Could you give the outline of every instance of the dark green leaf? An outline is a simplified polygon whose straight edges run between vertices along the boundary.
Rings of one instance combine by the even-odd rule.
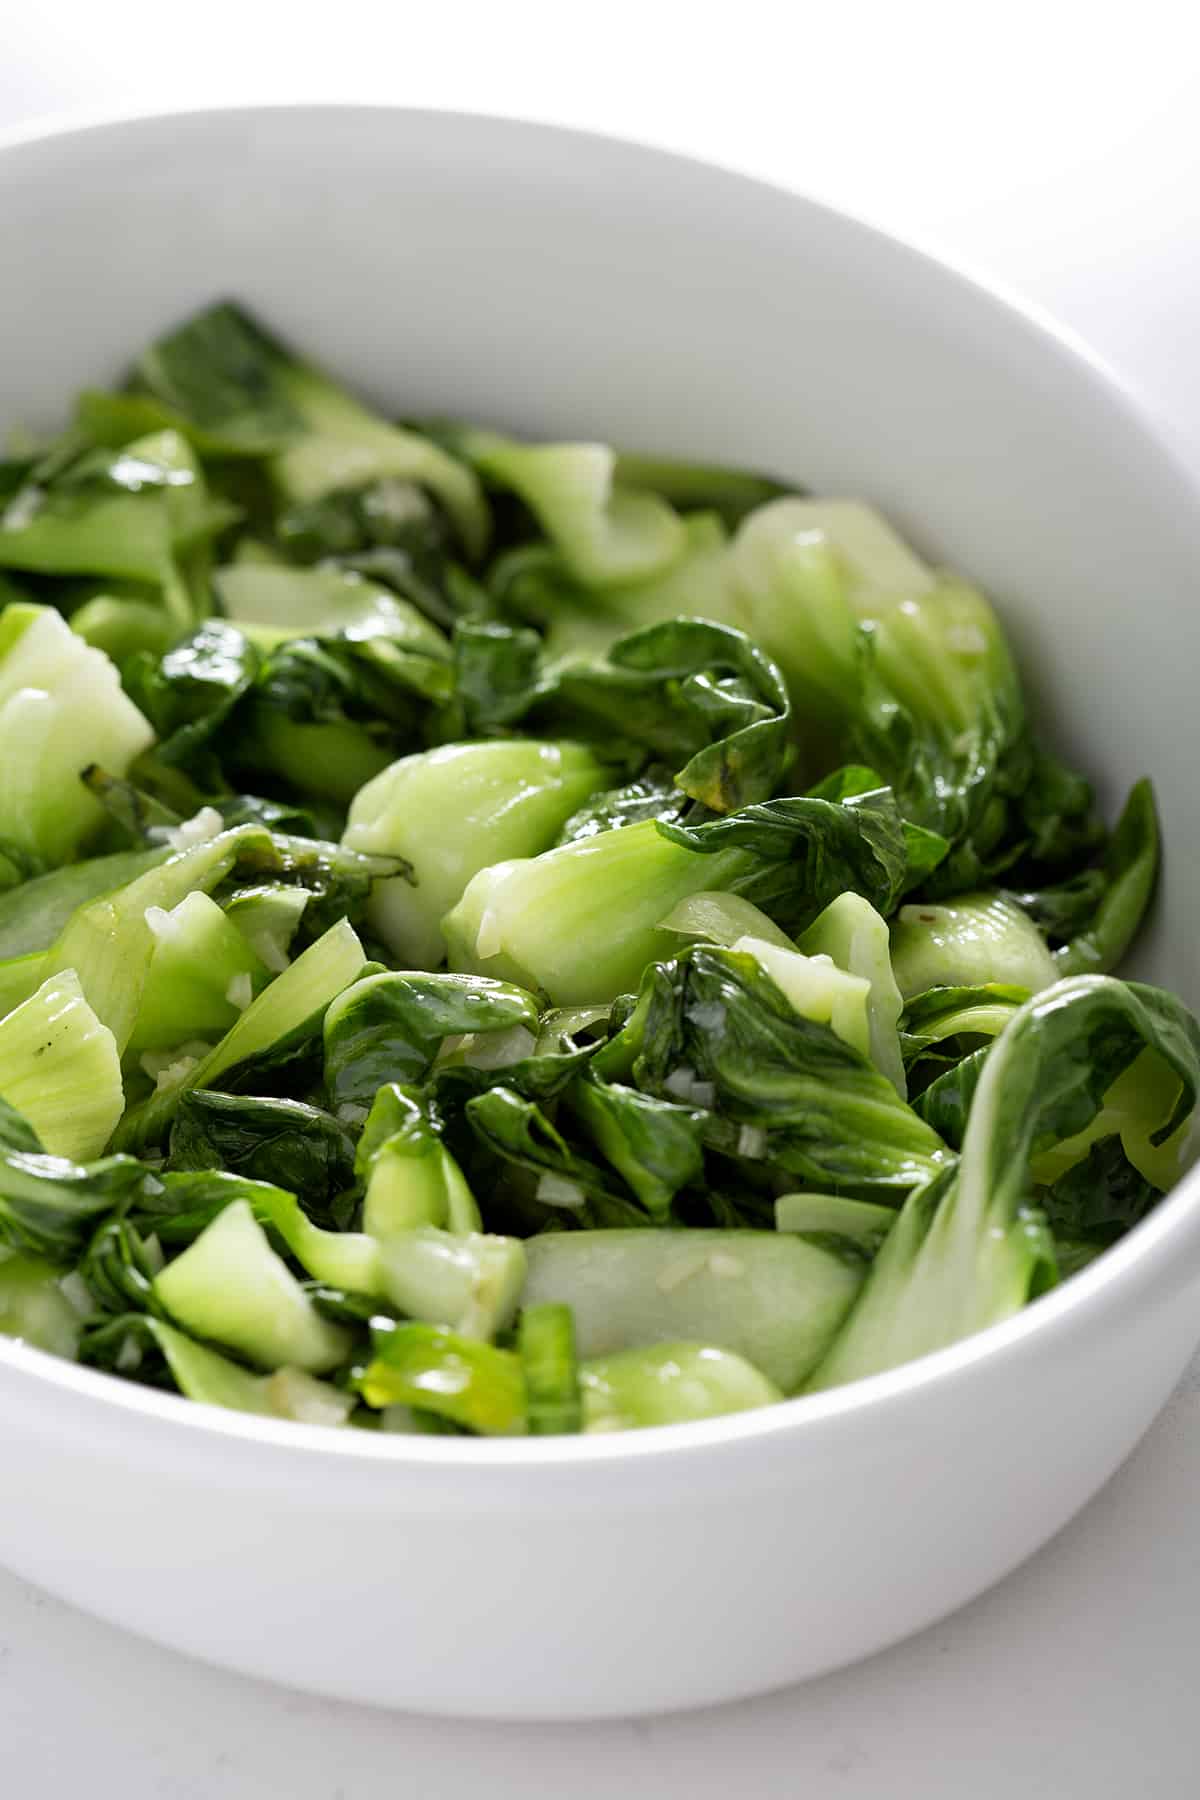
[[[295,1194],[318,1223],[327,1221],[334,1202],[354,1181],[355,1142],[348,1130],[330,1115],[298,1101],[233,1095],[207,1090],[192,1090],[182,1095],[171,1131],[168,1169],[175,1171],[222,1170],[253,1180],[268,1181]]]
[[[1038,1199],[1056,1235],[1103,1244],[1111,1242],[1135,1225],[1162,1196],[1129,1162],[1118,1134],[1094,1142],[1086,1155],[1051,1186],[1040,1191]]]
[[[759,865],[733,883],[733,890],[760,907],[791,936],[796,937],[840,894],[849,890],[863,895],[885,917],[893,911],[911,879],[904,825],[890,790],[883,788],[834,801],[812,796],[782,799],[744,808],[731,816],[696,826],[659,824],[663,835],[687,848],[707,855],[737,847],[752,852]]]
[[[947,1160],[942,1140],[900,1100],[890,1082],[828,1028],[803,1018],[751,956],[696,944],[675,962],[648,970],[637,1013],[597,1064],[604,1076],[633,1050],[632,1078],[642,1090],[688,1103],[705,1114],[704,1138],[708,1149],[792,1176],[823,1192],[891,1195],[901,1193],[927,1178]]]
[[[332,1106],[370,1102],[379,1087],[388,1082],[415,1083],[426,1079],[447,1037],[510,1030],[516,1026],[537,1027],[537,1008],[531,996],[510,984],[486,978],[451,974],[387,973],[356,982],[331,1007],[325,1021],[325,1079]]]
[[[84,1165],[45,1152],[31,1126],[5,1102],[0,1099],[0,1239],[17,1249],[44,1255],[55,1261],[69,1261],[81,1250],[102,1214],[130,1205],[155,1184],[155,1177],[133,1157],[115,1154]]]

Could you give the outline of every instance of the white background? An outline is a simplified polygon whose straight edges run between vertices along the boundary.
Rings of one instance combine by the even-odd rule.
[[[0,0],[0,127],[52,113],[273,98],[362,99],[524,114],[660,141],[801,187],[936,248],[1058,316],[1118,368],[1200,474],[1200,59],[1181,0],[1119,9],[1058,3],[890,4],[740,0],[706,22],[700,0],[595,6],[342,1],[306,27],[297,6],[211,0],[200,6],[67,3],[43,10]],[[701,1714],[602,1726],[510,1727],[424,1720],[327,1704],[206,1669],[89,1621],[0,1573],[0,1766],[10,1792],[240,1800],[345,1800],[640,1796],[811,1796],[813,1800],[1121,1800],[1195,1795],[1200,1722],[1195,1683],[1200,1660],[1200,1364],[1141,1448],[1079,1521],[995,1593],[901,1648],[808,1687]],[[36,246],[0,246],[2,260]]]

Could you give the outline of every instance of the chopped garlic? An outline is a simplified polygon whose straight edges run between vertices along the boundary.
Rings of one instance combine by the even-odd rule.
[[[767,1135],[764,1127],[744,1125],[740,1128],[737,1144],[737,1154],[750,1159],[762,1159],[766,1151]]]
[[[156,905],[151,905],[144,910],[144,917],[145,923],[155,938],[160,939],[166,936],[169,926],[170,915],[168,911]]]
[[[545,1204],[573,1210],[580,1208],[586,1203],[586,1191],[576,1183],[553,1173],[542,1174],[537,1186],[535,1197]]]
[[[165,833],[167,840],[175,850],[183,850],[211,840],[224,831],[224,822],[219,812],[211,806],[205,806],[189,819]]]
[[[464,1040],[465,1052],[463,1060],[468,1066],[480,1069],[499,1069],[520,1061],[532,1053],[536,1045],[536,1037],[523,1024],[500,1031],[475,1034]]]
[[[240,972],[231,978],[225,992],[225,999],[240,1011],[244,1011],[251,1002],[253,995],[251,978],[248,972]]]
[[[154,1080],[158,1092],[180,1085],[213,1046],[201,1040],[192,1040],[171,1050],[145,1052],[140,1059],[140,1065],[147,1076]]]
[[[715,1097],[715,1087],[713,1083],[699,1079],[691,1068],[683,1066],[669,1073],[664,1084],[665,1090],[678,1100],[702,1107],[710,1107]]]

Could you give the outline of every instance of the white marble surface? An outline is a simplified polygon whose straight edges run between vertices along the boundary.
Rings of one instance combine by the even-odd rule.
[[[824,4],[747,0],[709,25],[674,0],[586,9],[523,4],[410,7],[344,1],[315,28],[299,25],[297,9],[214,0],[195,10],[121,0],[35,9],[0,0],[0,127],[52,113],[272,98],[361,99],[521,113],[657,140],[807,188],[945,252],[1043,306],[1082,334],[1144,398],[1200,474],[1200,69],[1178,0],[1151,0],[1110,20],[1073,0],[984,4]],[[502,1727],[391,1716],[312,1700],[209,1670],[126,1637],[0,1575],[0,1763],[9,1789],[39,1796],[88,1790],[135,1800],[372,1799],[402,1791],[436,1800],[515,1796],[836,1796],[840,1800],[1100,1800],[1193,1795],[1200,1731],[1194,1688],[1200,1637],[1200,1581],[1195,1496],[1200,1490],[1200,1367],[1132,1459],[1086,1512],[1026,1568],[957,1617],[867,1664],[806,1687],[702,1714],[603,1726]]]

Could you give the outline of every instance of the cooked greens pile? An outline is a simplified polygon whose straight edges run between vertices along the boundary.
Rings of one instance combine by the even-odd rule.
[[[1150,900],[1159,852],[1153,793],[1143,779],[1107,831],[1086,782],[1033,735],[1013,659],[988,601],[962,578],[930,568],[866,505],[805,497],[752,475],[449,424],[389,423],[226,304],[154,343],[119,390],[82,393],[67,431],[0,464],[0,1331],[107,1371],[247,1413],[402,1433],[591,1433],[730,1413],[888,1369],[1013,1314],[1133,1226],[1181,1173],[1200,1080],[1200,1027],[1170,994],[1112,976]]]

